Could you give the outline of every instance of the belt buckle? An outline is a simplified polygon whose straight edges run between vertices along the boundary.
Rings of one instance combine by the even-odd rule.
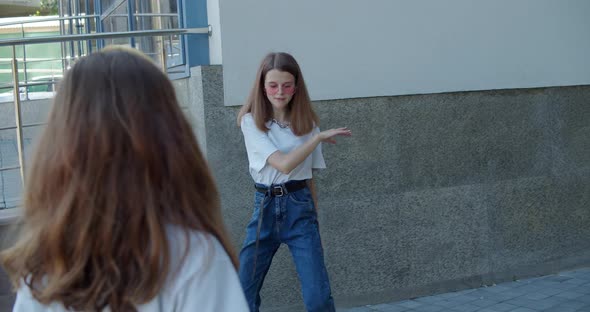
[[[273,195],[279,197],[280,197],[284,196],[284,192],[282,186],[274,186],[273,189]],[[280,190],[280,194],[276,194],[277,190]]]

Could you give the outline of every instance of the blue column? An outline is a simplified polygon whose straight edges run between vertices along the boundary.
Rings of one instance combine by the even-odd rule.
[[[89,18],[85,18],[84,21],[85,31],[88,35],[91,31],[90,27],[91,21]],[[85,12],[86,16],[94,14],[90,12],[90,0],[85,0]],[[87,49],[86,53],[89,54],[92,52],[92,41],[87,39],[86,44],[86,49]]]
[[[184,37],[186,60],[188,66],[192,67],[200,65],[206,65],[210,64],[209,49],[209,38],[207,34],[193,34]],[[189,28],[208,27],[207,10],[207,0],[180,0],[181,4],[179,7],[181,11],[180,17],[182,18],[182,27]]]
[[[129,0],[127,1],[128,21],[128,30],[130,31],[134,31],[135,29],[135,0]],[[135,47],[135,39],[134,37],[130,37],[130,43],[131,47]]]
[[[103,31],[102,9],[102,1],[100,0],[94,0],[94,10],[96,15],[98,15],[95,20],[96,22],[96,33],[102,33]],[[102,49],[105,45],[104,43],[104,39],[98,39],[97,42],[97,48],[98,50]]]

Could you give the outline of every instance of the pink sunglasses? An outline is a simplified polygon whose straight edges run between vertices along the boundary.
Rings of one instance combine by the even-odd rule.
[[[294,94],[296,89],[295,85],[291,84],[289,85],[283,85],[282,88],[283,94],[290,95]],[[280,88],[279,85],[272,85],[268,86],[265,86],[266,93],[270,95],[275,95],[279,92]]]

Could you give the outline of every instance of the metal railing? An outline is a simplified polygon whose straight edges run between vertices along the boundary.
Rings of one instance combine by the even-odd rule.
[[[32,24],[40,24],[44,27],[58,27],[61,36],[68,35],[82,35],[96,33],[111,33],[119,31],[137,31],[136,27],[125,29],[115,29],[119,26],[113,25],[113,21],[106,19],[119,18],[127,18],[125,25],[135,24],[130,19],[149,19],[154,18],[153,25],[140,23],[144,27],[149,26],[149,29],[167,29],[171,30],[178,29],[179,15],[175,13],[142,13],[136,12],[121,14],[114,11],[108,14],[86,14],[54,16],[50,17],[21,19],[15,21],[0,23],[0,28],[7,26],[12,29],[20,29],[21,38],[25,38],[27,30],[34,31]],[[166,72],[172,76],[179,78],[188,76],[186,65],[184,41],[176,34],[172,34],[164,37],[158,43],[150,40],[140,42],[141,50],[155,60],[161,61],[159,47],[165,45],[168,50],[167,58],[164,62],[168,65]],[[116,37],[107,37],[102,39],[73,40],[61,41],[61,66],[60,73],[69,66],[70,62],[81,56],[91,53],[95,49],[99,49],[105,46],[105,39],[111,39],[110,44],[115,44]],[[24,80],[29,82],[29,73],[45,71],[55,72],[53,65],[50,71],[42,68],[27,69],[31,61],[27,60],[27,49],[22,49],[22,64],[20,70],[24,75]],[[131,47],[136,47],[135,37],[130,36]],[[0,83],[0,89],[5,89],[5,83]],[[5,73],[7,68],[0,69],[0,74]],[[112,29],[105,30],[109,24]],[[168,20],[166,24],[163,19]],[[173,19],[177,19],[175,24]],[[27,95],[27,89],[24,94]]]
[[[12,22],[0,23],[0,27],[5,26],[21,25],[21,28],[23,24],[39,23],[43,22],[60,21],[77,20],[92,19],[90,18],[96,19],[100,17],[100,15],[80,15],[78,16],[73,16],[55,17],[41,18],[37,19],[25,20],[16,22]]]
[[[99,33],[72,35],[21,38],[8,39],[0,40],[0,46],[13,46],[25,44],[48,43],[63,42],[87,40],[103,39],[124,38],[136,37],[157,36],[182,35],[193,34],[211,34],[211,27],[203,27],[199,28],[173,29],[152,30],[134,31]]]
[[[54,28],[62,34],[66,31],[66,24],[70,29],[70,34],[73,26],[73,25],[79,35],[82,27],[86,30],[86,33],[90,33],[90,29],[88,26],[93,23],[100,23],[100,15],[95,14],[93,15],[63,16],[40,17],[34,18],[33,17],[21,19],[9,22],[0,23],[0,28],[5,28],[20,29],[21,38],[25,38],[28,31],[33,31],[32,25],[37,24],[50,29]],[[27,60],[27,49],[22,49],[22,72],[24,75],[24,80],[28,82],[29,78],[29,74],[31,71],[28,67],[31,62]],[[66,67],[67,59],[62,57],[60,73]],[[66,55],[65,50],[66,48],[62,42],[61,50],[62,48],[61,54]],[[28,97],[27,87],[24,92],[27,99]],[[2,86],[6,84],[0,84],[0,89],[7,89]],[[0,69],[0,73],[6,71]],[[78,43],[79,48],[82,43]],[[91,43],[88,41],[87,45]]]
[[[20,38],[0,40],[0,47],[7,46],[12,46],[11,72],[13,81],[12,86],[16,126],[0,127],[0,130],[16,130],[18,162],[18,166],[8,166],[0,168],[0,172],[19,169],[21,181],[21,185],[24,185],[25,175],[25,166],[23,136],[23,128],[43,125],[46,123],[36,123],[22,124],[21,103],[20,88],[36,84],[34,83],[19,83],[19,72],[16,47],[19,45],[45,43],[59,43],[83,40],[90,40],[120,38],[130,38],[134,37],[182,35],[201,34],[211,35],[211,27],[192,28],[134,31],[102,33],[82,34],[40,37]],[[163,70],[166,71],[166,49],[163,47],[161,53]],[[0,222],[1,224],[4,217],[13,218],[14,212],[4,216],[2,214],[6,209],[0,210]]]

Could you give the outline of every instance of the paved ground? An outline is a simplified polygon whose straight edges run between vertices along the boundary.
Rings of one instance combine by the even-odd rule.
[[[447,312],[502,312],[506,311],[515,312],[536,312],[540,311],[561,312],[590,312],[590,268],[586,268],[553,275],[506,283],[485,287],[396,302],[385,304],[365,306],[349,309],[339,309],[338,312]]]
[[[349,309],[338,309],[338,312],[503,312],[507,311],[514,312],[536,312],[540,311],[555,312],[590,312],[590,268],[586,268],[553,275],[507,283],[486,287],[455,292],[385,304],[366,306]],[[0,311],[10,311],[15,297],[11,292],[5,275],[0,269]]]

